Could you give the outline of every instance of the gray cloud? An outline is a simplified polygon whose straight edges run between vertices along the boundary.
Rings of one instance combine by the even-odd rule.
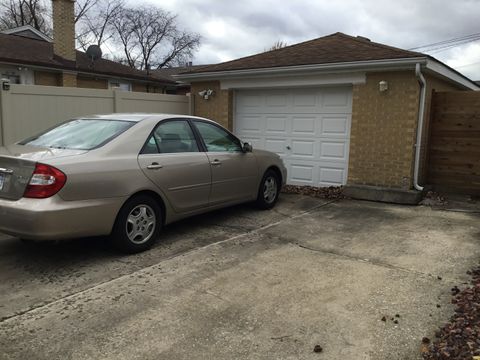
[[[197,64],[218,62],[258,53],[269,47],[278,40],[285,41],[290,44],[315,38],[339,31],[354,35],[363,35],[375,41],[403,48],[409,48],[479,32],[478,23],[478,15],[480,11],[480,0],[459,0],[455,1],[439,0],[406,0],[402,1],[354,0],[331,1],[315,0],[300,0],[288,2],[269,0],[222,1],[216,0],[171,0],[167,2],[159,0],[148,0],[153,3],[179,15],[181,25],[202,35],[202,45],[193,60]],[[480,42],[478,41],[452,49],[432,54],[436,58],[454,67],[468,76],[480,79]],[[475,62],[479,63],[474,65],[464,66]]]

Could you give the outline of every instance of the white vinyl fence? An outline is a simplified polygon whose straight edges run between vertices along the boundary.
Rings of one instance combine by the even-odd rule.
[[[176,114],[190,114],[190,97],[182,95],[173,95],[133,92],[118,90],[104,90],[28,85],[11,85],[9,90],[0,89],[0,145],[7,145],[36,134],[56,124],[72,118],[97,114],[103,114],[125,112],[165,113]]]

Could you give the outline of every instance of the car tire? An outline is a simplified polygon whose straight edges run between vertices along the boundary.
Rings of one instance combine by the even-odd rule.
[[[162,226],[162,210],[157,201],[146,195],[138,195],[130,199],[126,202],[118,213],[110,239],[111,244],[117,249],[122,252],[131,254],[141,252],[149,249],[154,244],[158,237]]]
[[[280,191],[281,186],[279,177],[275,171],[271,170],[267,170],[263,177],[259,188],[256,202],[256,206],[261,209],[270,209],[274,207],[278,199]]]

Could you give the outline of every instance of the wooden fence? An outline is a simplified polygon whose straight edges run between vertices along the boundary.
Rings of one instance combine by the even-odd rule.
[[[433,94],[431,119],[428,164],[428,183],[433,185],[435,189],[448,192],[467,193],[474,195],[480,195],[480,92],[473,92],[458,91],[454,92],[437,92]]]
[[[138,112],[184,114],[190,114],[190,101],[188,96],[145,93],[117,90],[104,90],[28,85],[11,85],[9,90],[0,90],[0,145],[7,145],[38,133],[61,122],[75,117],[102,114],[125,112]]]

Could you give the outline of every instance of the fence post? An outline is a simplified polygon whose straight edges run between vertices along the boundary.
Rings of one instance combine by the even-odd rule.
[[[118,113],[121,112],[121,92],[120,90],[115,88],[113,91],[114,95],[114,113]]]
[[[188,93],[190,94],[187,94],[189,102],[189,115],[195,115],[195,98],[193,94],[192,93]]]
[[[10,84],[9,80],[5,79],[1,79],[0,83],[0,146],[6,146],[6,137],[5,132],[7,121],[8,110],[7,108],[9,105],[9,99]]]

